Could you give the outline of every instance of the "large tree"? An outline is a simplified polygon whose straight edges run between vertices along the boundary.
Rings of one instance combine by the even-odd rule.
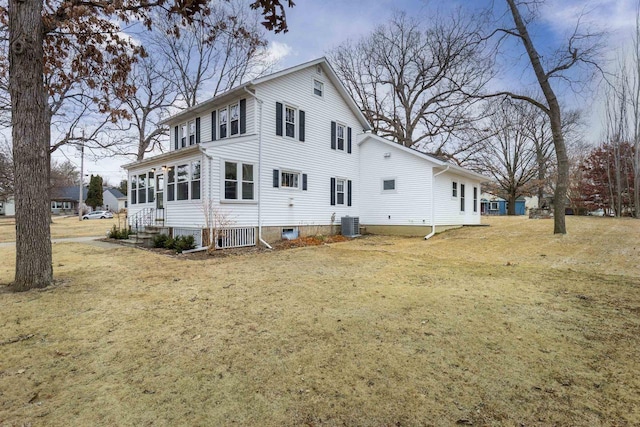
[[[173,21],[159,20],[152,32],[139,35],[148,55],[133,65],[129,78],[129,84],[137,89],[123,101],[122,107],[128,116],[118,122],[122,132],[117,132],[118,154],[135,155],[137,160],[142,160],[147,153],[162,149],[161,139],[168,134],[168,128],[159,124],[175,107],[186,108],[196,105],[204,97],[211,97],[225,91],[249,78],[260,75],[272,64],[268,61],[264,30],[260,24],[261,15],[257,11],[251,10],[245,0],[229,0],[212,5],[209,16],[198,15],[193,19],[206,21],[206,25],[186,25],[180,22],[180,17],[174,17]],[[179,30],[180,38],[175,36],[175,30]]]
[[[85,203],[89,206],[94,210],[99,206],[102,206],[103,202],[103,178],[99,175],[91,175],[90,178],[87,196]]]
[[[596,41],[598,34],[581,33],[578,25],[575,30],[569,37],[565,46],[557,51],[544,56],[539,53],[529,31],[529,26],[540,2],[536,1],[531,2],[527,1],[506,0],[514,27],[500,28],[493,33],[508,37],[514,37],[521,43],[541,93],[541,97],[533,97],[526,94],[509,91],[504,91],[494,95],[505,96],[528,102],[543,112],[548,118],[553,142],[557,165],[556,170],[557,175],[554,193],[554,234],[566,234],[565,210],[569,180],[569,162],[563,127],[563,112],[552,82],[556,80],[572,81],[568,70],[574,69],[581,64],[592,64],[597,56],[600,47]],[[530,16],[525,20],[520,8],[530,12]]]
[[[627,215],[632,212],[634,203],[633,197],[634,173],[633,162],[634,156],[632,143],[624,142],[616,142],[604,144],[592,150],[585,159],[582,168],[580,191],[586,208],[590,210],[601,208],[618,216]]]
[[[487,131],[492,133],[485,140],[483,148],[478,155],[478,168],[493,178],[496,186],[497,193],[508,200],[508,215],[515,215],[516,200],[519,196],[528,195],[535,191],[538,168],[536,146],[530,134],[529,124],[532,118],[530,110],[523,103],[506,100],[495,100],[489,108],[488,115]]]
[[[356,42],[347,42],[333,49],[329,55],[333,66],[377,134],[391,139],[407,147],[412,147],[437,155],[452,158],[458,153],[469,149],[469,145],[463,135],[477,120],[474,95],[478,95],[490,76],[491,65],[488,56],[484,54],[484,42],[481,36],[482,18],[464,15],[459,10],[449,15],[431,16],[422,21],[399,12],[387,23],[378,27],[370,34]]]
[[[11,99],[11,118],[14,164],[16,212],[16,269],[13,289],[20,291],[47,286],[53,281],[52,258],[49,225],[50,220],[48,183],[49,178],[51,127],[51,113],[47,100],[45,77],[48,71],[62,63],[70,65],[71,69],[90,75],[88,85],[103,89],[104,96],[96,99],[100,110],[106,113],[112,109],[110,101],[114,96],[124,98],[132,91],[126,82],[133,56],[144,50],[128,41],[117,22],[139,21],[148,28],[152,27],[151,11],[160,11],[168,16],[181,16],[184,23],[194,23],[193,16],[200,13],[207,14],[208,4],[205,0],[182,1],[174,0],[157,0],[149,1],[124,0],[115,3],[109,0],[80,0],[44,2],[40,0],[10,0],[0,15],[8,18],[9,38],[9,91]],[[257,0],[250,5],[263,12],[266,28],[281,31],[286,29],[284,7],[279,0]],[[123,83],[115,93],[111,92],[113,80]],[[291,0],[286,0],[290,7],[294,4]]]

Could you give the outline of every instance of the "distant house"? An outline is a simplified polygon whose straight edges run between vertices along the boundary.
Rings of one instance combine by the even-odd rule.
[[[64,215],[77,214],[78,212],[79,186],[72,186],[68,187],[63,187],[51,190],[51,213],[57,215]],[[83,190],[83,200],[86,200],[88,192],[88,188],[86,186]]]
[[[508,215],[508,201],[505,199],[489,193],[482,193],[481,198],[481,213],[484,215]],[[521,196],[516,199],[515,215],[525,215],[525,198]]]
[[[14,216],[15,214],[15,203],[14,198],[11,196],[4,200],[0,200],[0,216]]]
[[[127,196],[122,193],[121,191],[116,188],[105,188],[103,194],[103,209],[115,212],[119,212],[123,210],[127,207]]]

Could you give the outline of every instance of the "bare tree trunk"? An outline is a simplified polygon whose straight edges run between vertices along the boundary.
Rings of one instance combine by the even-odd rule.
[[[43,4],[41,0],[9,0],[10,66],[9,70],[12,113],[12,131],[15,179],[16,223],[16,265],[14,289],[20,291],[49,286],[53,281],[52,263],[52,254],[49,223],[50,219],[49,182],[49,143],[50,121],[47,112],[47,98],[43,82],[43,43],[42,10]]]
[[[556,186],[554,193],[554,234],[566,234],[565,209],[569,175],[569,163],[567,151],[562,129],[561,110],[556,96],[549,82],[549,76],[544,70],[539,55],[532,42],[526,26],[515,3],[515,0],[506,0],[510,9],[518,32],[526,50],[534,72],[548,105],[546,112],[549,116],[558,166]]]
[[[508,195],[508,204],[507,215],[511,216],[515,216],[516,214],[516,194],[513,193]]]
[[[640,219],[640,1],[636,10],[636,27],[633,42],[632,71],[633,75],[631,81],[633,82],[632,107],[633,116],[632,117],[634,143],[634,160],[633,164],[634,178],[634,192],[633,196],[634,210],[634,217]]]

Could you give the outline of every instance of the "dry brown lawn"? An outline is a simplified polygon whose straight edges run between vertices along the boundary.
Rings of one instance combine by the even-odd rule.
[[[116,214],[113,219],[79,221],[77,216],[70,217],[56,216],[52,216],[51,233],[51,238],[64,238],[94,236],[105,236],[106,232],[111,229],[114,224],[118,225],[118,219]],[[0,243],[15,241],[15,219],[2,217],[0,220]],[[120,222],[123,227],[125,223],[124,215],[121,215]]]
[[[520,218],[490,218],[490,227],[463,228],[439,235],[429,240],[372,236],[330,245],[198,260],[168,256],[130,248],[103,249],[76,243],[54,245],[54,274],[61,283],[50,289],[19,294],[0,293],[0,426],[134,425],[365,426],[475,425],[540,426],[640,426],[640,220],[569,217],[567,236],[553,236],[551,221]],[[13,273],[13,248],[0,248],[0,284],[9,282]]]

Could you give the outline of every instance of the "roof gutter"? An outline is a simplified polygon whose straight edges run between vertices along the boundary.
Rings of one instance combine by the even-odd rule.
[[[435,195],[434,197],[435,189],[435,178],[440,175],[446,172],[450,169],[450,165],[447,165],[445,169],[433,175],[432,179],[431,190],[431,213],[432,231],[423,238],[427,240],[434,236],[436,232],[435,217]]]

